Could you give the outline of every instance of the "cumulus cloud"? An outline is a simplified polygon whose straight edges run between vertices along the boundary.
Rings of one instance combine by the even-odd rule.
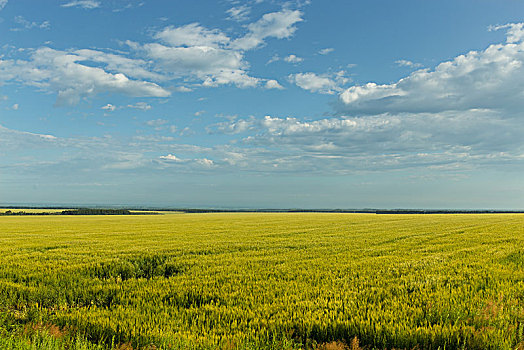
[[[463,112],[448,112],[437,114],[428,113],[422,114],[403,113],[396,115],[385,114],[363,117],[336,117],[307,121],[291,117],[283,118],[267,116],[261,119],[254,118],[234,120],[217,124],[209,131],[242,136],[240,143],[248,146],[243,151],[259,149],[258,156],[273,164],[270,160],[281,159],[277,167],[281,170],[323,171],[318,167],[325,167],[324,171],[350,172],[355,169],[364,170],[386,170],[417,167],[434,167],[460,169],[480,167],[496,162],[505,163],[518,163],[524,159],[524,145],[520,136],[524,130],[524,126],[517,123],[507,123],[502,113],[484,110]],[[254,167],[264,167],[259,157],[258,164],[250,164]],[[271,151],[278,149],[278,155]]]
[[[45,29],[50,29],[50,25],[51,26],[49,21],[44,21],[40,23],[32,21],[33,22],[29,21],[22,16],[17,16],[14,18],[14,22],[18,24],[20,26],[9,29],[12,31],[18,31],[29,30],[34,28]]]
[[[382,84],[370,83],[359,86],[352,86],[340,94],[340,113],[361,114],[374,114],[386,112],[395,113],[439,112],[451,110],[490,109],[504,110],[516,112],[521,110],[524,87],[524,49],[522,24],[510,24],[496,29],[507,29],[507,43],[494,44],[482,51],[471,51],[446,62],[442,62],[433,69],[424,69],[418,70],[392,84]]]
[[[176,126],[171,124],[168,120],[160,118],[157,119],[146,121],[146,125],[153,127],[155,131],[167,131],[173,133],[177,132],[177,128]]]
[[[303,58],[297,56],[293,54],[290,54],[284,58],[284,61],[290,63],[299,63],[303,61]]]
[[[249,88],[263,85],[267,86],[267,80],[248,75],[249,65],[245,59],[244,52],[262,46],[267,38],[273,38],[282,39],[291,37],[296,30],[295,24],[301,21],[302,12],[285,9],[281,11],[265,14],[259,20],[247,25],[247,33],[234,39],[218,29],[209,29],[198,23],[192,23],[181,26],[168,26],[158,31],[152,37],[158,41],[143,44],[127,41],[128,46],[146,57],[154,63],[156,71],[160,71],[170,80],[183,79],[205,87],[216,87],[224,85],[234,85],[240,88]],[[290,61],[299,61],[298,56],[290,57]],[[269,84],[275,86],[273,82]]]
[[[419,63],[415,63],[409,60],[401,59],[394,62],[400,67],[417,68],[421,68],[423,65]]]
[[[284,61],[288,63],[299,63],[303,61],[304,59],[295,55],[296,54],[291,54],[282,58],[277,54],[275,54],[268,60],[266,64],[268,64],[279,61]]]
[[[153,72],[152,71],[151,63],[139,58],[128,58],[124,56],[91,49],[81,49],[72,51],[72,53],[78,56],[80,61],[91,61],[103,65],[109,71],[122,73],[130,77],[138,79],[147,79],[155,81],[163,81],[167,79],[161,74]]]
[[[250,155],[243,158],[242,164],[269,171],[308,171],[342,173],[358,170],[386,170],[422,167],[438,171],[466,171],[504,164],[523,165],[524,155],[522,112],[524,105],[524,44],[523,25],[511,24],[495,28],[507,30],[506,43],[492,45],[481,51],[473,51],[437,65],[435,69],[424,69],[416,71],[394,83],[388,84],[369,83],[350,87],[342,91],[334,76],[324,76],[313,73],[299,73],[289,77],[292,82],[311,91],[329,93],[340,92],[339,116],[309,120],[302,118],[267,116],[263,118],[232,119],[209,127],[207,132],[228,134],[235,138],[236,152]],[[249,161],[257,158],[256,164]]]
[[[210,29],[196,23],[179,26],[169,26],[159,30],[152,35],[154,41],[143,43],[126,41],[127,46],[132,50],[128,53],[122,52],[112,53],[107,50],[83,49],[57,50],[47,47],[20,50],[16,51],[16,58],[11,59],[5,56],[0,56],[0,82],[17,83],[35,87],[43,91],[57,94],[56,105],[73,105],[84,99],[103,93],[117,93],[135,97],[168,97],[171,91],[190,92],[196,87],[217,87],[225,85],[233,85],[240,88],[262,87],[268,89],[283,89],[276,80],[256,77],[249,75],[249,64],[245,58],[245,51],[262,46],[267,38],[290,38],[296,30],[295,24],[302,21],[302,12],[285,9],[280,11],[265,14],[259,20],[247,25],[247,33],[233,38],[218,29]],[[80,7],[90,9],[101,6],[101,1],[67,1],[62,7]],[[21,17],[17,19],[23,28],[46,27],[50,24],[46,22],[41,24],[30,22]],[[286,59],[290,62],[297,62],[301,59],[292,54]],[[145,105],[130,107],[144,109]],[[162,87],[170,83],[170,88]]]
[[[94,154],[103,154],[102,149],[117,149],[117,155],[105,155],[102,161],[108,169],[123,169],[137,167],[173,168],[200,171],[239,168],[249,171],[267,172],[282,171],[316,172],[325,174],[346,173],[358,170],[385,170],[420,167],[427,169],[473,169],[496,164],[522,164],[524,157],[524,124],[522,120],[524,81],[524,48],[521,24],[511,24],[494,28],[508,31],[505,43],[492,45],[484,50],[470,52],[438,65],[433,69],[417,70],[396,82],[386,84],[370,83],[343,88],[348,81],[345,72],[319,74],[310,72],[289,75],[290,81],[307,90],[322,93],[339,93],[339,104],[336,116],[307,119],[303,117],[276,116],[235,118],[208,127],[209,134],[228,134],[217,138],[231,143],[209,147],[177,144],[175,136],[140,134],[127,143],[104,139],[64,141],[51,135],[17,132],[0,127],[0,141],[2,145],[22,141],[36,149],[44,146],[63,145],[64,150],[80,144]],[[161,30],[156,38],[159,51],[167,50],[165,62],[153,59],[147,54],[142,60],[132,59],[95,50],[58,51],[47,48],[33,51],[28,59],[11,60],[4,57],[0,58],[0,80],[18,81],[45,91],[74,91],[77,97],[90,96],[101,90],[129,94],[129,86],[117,87],[105,82],[122,73],[130,81],[138,83],[145,91],[155,85],[144,80],[158,81],[153,74],[163,74],[163,81],[180,78],[184,85],[195,86],[193,78],[204,84],[234,83],[230,75],[239,74],[251,79],[243,50],[233,45],[236,40],[220,31],[194,25]],[[147,131],[177,131],[168,119],[154,119],[147,122]],[[190,61],[186,52],[214,52],[221,62]],[[253,78],[260,87],[282,88],[276,80]],[[199,43],[196,47],[182,35],[191,29]],[[178,64],[187,67],[181,70],[166,57],[180,57]],[[136,52],[147,53],[145,45],[137,44]],[[111,110],[114,106],[108,103],[104,110]],[[64,70],[71,70],[72,78]],[[0,152],[10,148],[1,146]]]
[[[282,11],[264,14],[261,19],[248,25],[249,32],[244,36],[233,41],[230,45],[234,48],[242,50],[250,50],[263,45],[266,38],[273,37],[279,39],[289,38],[294,34],[297,28],[295,24],[303,21],[303,13],[298,10],[283,9]]]
[[[320,52],[317,52],[321,55],[326,55],[334,51],[334,48],[325,48],[318,51]]]
[[[329,93],[340,92],[339,116],[309,120],[303,118],[267,116],[263,118],[232,119],[209,127],[207,132],[228,134],[235,138],[238,153],[249,152],[242,162],[269,171],[299,171],[345,173],[355,170],[385,170],[423,167],[433,171],[456,172],[495,167],[501,165],[522,166],[524,159],[524,125],[522,121],[524,105],[524,24],[509,24],[491,29],[506,30],[508,39],[503,43],[491,45],[484,50],[472,51],[440,64],[433,69],[420,69],[391,84],[370,83],[353,86],[342,91],[333,77],[307,73],[299,73],[289,77],[295,84],[311,91]],[[250,163],[251,158],[257,158],[257,165]],[[407,67],[412,63],[400,62]]]
[[[285,88],[276,80],[271,79],[266,81],[265,86],[266,89],[276,89],[281,90]]]
[[[152,109],[152,106],[144,102],[138,102],[134,104],[127,105],[128,108],[138,109],[144,111],[146,111]]]
[[[115,111],[117,108],[117,107],[111,104],[108,104],[102,107],[101,108],[101,109],[111,112]]]
[[[233,135],[234,134],[238,134],[243,133],[250,130],[255,130],[259,125],[255,118],[251,118],[247,120],[243,119],[235,120],[237,118],[231,118],[232,120],[225,122],[218,123],[209,127],[207,131],[211,134],[216,133],[229,134]]]
[[[246,21],[249,17],[249,15],[251,11],[251,7],[250,7],[246,5],[243,5],[239,6],[233,7],[227,10],[226,12],[229,16],[228,17],[229,20],[231,20],[239,22]]]
[[[345,77],[346,71],[340,71],[333,74],[318,74],[311,72],[292,74],[288,76],[289,80],[301,88],[307,90],[311,92],[316,92],[324,94],[333,94],[342,90],[341,85],[346,84],[349,80]]]
[[[509,24],[498,26],[492,26],[488,29],[491,31],[503,30],[506,29],[506,42],[509,43],[514,43],[521,42],[524,38],[524,23],[507,23]]]
[[[185,86],[178,86],[173,89],[178,92],[182,92],[184,93],[193,91],[194,90]]]
[[[279,55],[277,54],[274,55],[268,60],[266,64],[271,64],[271,63],[279,61],[281,59]]]
[[[74,1],[70,1],[61,5],[63,7],[67,7],[65,8],[72,7],[78,7],[86,9],[94,9],[100,7],[101,3],[99,1],[91,0],[76,0]]]
[[[152,107],[152,106],[144,102],[138,102],[134,104],[129,104],[126,106],[120,106],[118,107],[109,103],[101,108],[102,109],[107,111],[112,112],[118,109],[127,108],[138,109],[143,111],[147,111],[153,108]]]
[[[196,31],[185,40],[175,28],[170,28],[169,33],[176,33],[176,35],[163,35],[164,43],[150,43],[142,45],[139,49],[143,51],[147,57],[154,60],[161,69],[175,79],[183,77],[190,77],[202,81],[203,86],[216,86],[228,84],[232,84],[242,87],[252,87],[258,85],[259,79],[249,76],[247,72],[248,64],[244,61],[242,53],[224,47],[222,43],[227,42],[219,33],[202,30],[200,26],[192,26]],[[206,45],[187,46],[193,40]],[[171,46],[171,43],[180,43],[182,46]],[[188,31],[187,25],[182,32]]]
[[[214,166],[215,165],[214,161],[206,158],[201,158],[203,159],[196,159],[196,162],[201,165],[205,167],[210,168]]]
[[[230,41],[229,37],[217,29],[210,30],[203,27],[197,23],[192,23],[190,24],[178,27],[169,26],[154,35],[154,37],[172,46],[182,46],[186,47],[193,46],[197,46],[212,47],[216,48],[225,44]]]
[[[164,156],[160,156],[159,159],[168,163],[186,166],[193,167],[208,169],[215,167],[215,163],[213,160],[206,158],[184,159],[180,158],[173,154],[169,154]]]
[[[145,123],[149,126],[156,127],[158,127],[163,126],[168,123],[169,123],[169,121],[164,119],[158,118],[160,119],[150,120]]]
[[[169,154],[165,156],[161,156],[158,158],[165,160],[177,162],[182,162],[187,161],[182,159],[181,159],[176,156],[172,154]]]
[[[136,97],[168,97],[170,93],[155,83],[139,80],[134,80],[122,73],[113,73],[100,67],[93,67],[80,63],[89,58],[80,52],[72,52],[60,51],[45,47],[33,51],[29,60],[0,60],[0,80],[17,82],[44,90],[57,92],[57,105],[67,104],[72,105],[78,103],[82,98],[96,95],[103,92],[110,92],[123,94]]]
[[[320,75],[313,73],[301,73],[289,76],[292,82],[311,91],[330,93],[340,92],[339,116],[307,120],[303,118],[267,116],[263,118],[234,118],[208,127],[208,132],[226,134],[233,140],[228,151],[241,156],[231,158],[223,151],[221,166],[227,165],[271,172],[278,171],[303,171],[323,173],[350,173],[356,170],[382,171],[417,168],[438,172],[457,173],[504,166],[522,167],[524,159],[524,124],[522,120],[524,104],[524,24],[510,24],[493,28],[508,31],[505,43],[491,45],[484,50],[470,52],[438,65],[433,69],[418,70],[392,84],[367,83],[341,90],[335,75]],[[405,66],[412,65],[402,61]]]
[[[8,1],[9,0],[0,0],[0,10],[1,10],[7,5]]]

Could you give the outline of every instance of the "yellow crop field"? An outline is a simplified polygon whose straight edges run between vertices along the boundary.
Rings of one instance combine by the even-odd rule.
[[[0,216],[0,349],[384,349],[524,349],[524,214],[394,215],[314,213],[215,213],[201,214],[102,216]]]

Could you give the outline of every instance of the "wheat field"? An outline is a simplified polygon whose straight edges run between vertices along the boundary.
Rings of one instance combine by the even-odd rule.
[[[164,215],[90,216],[0,216],[0,349],[394,349],[524,349],[524,214],[395,215],[312,213],[231,213],[191,214],[169,213]]]

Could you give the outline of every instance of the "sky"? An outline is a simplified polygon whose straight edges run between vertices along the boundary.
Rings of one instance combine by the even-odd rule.
[[[0,205],[116,205],[161,207],[268,208],[385,208],[524,209],[524,1],[520,0],[310,0],[277,1],[267,0],[172,1],[164,0],[0,0]]]

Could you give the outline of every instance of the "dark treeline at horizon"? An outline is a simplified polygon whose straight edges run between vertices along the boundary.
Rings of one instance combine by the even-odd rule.
[[[159,214],[152,211],[180,212],[185,213],[347,213],[382,214],[511,214],[524,213],[522,210],[468,210],[446,209],[215,209],[193,208],[100,208],[76,208],[38,207],[4,207],[4,209],[15,209],[19,210],[26,209],[56,210],[63,209],[68,209],[58,212],[34,212],[14,211],[8,210],[4,213],[0,213],[0,216],[42,215],[144,215]]]

